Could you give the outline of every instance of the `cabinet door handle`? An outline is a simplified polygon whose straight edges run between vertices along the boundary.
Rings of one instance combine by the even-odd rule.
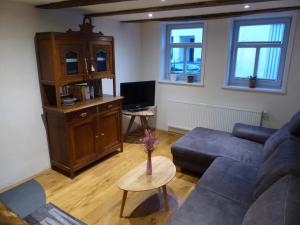
[[[101,133],[101,136],[104,136],[104,133]]]
[[[97,136],[96,134],[95,138],[99,138],[98,134]]]
[[[110,104],[106,107],[108,108],[112,108],[113,106],[114,105]]]
[[[84,112],[80,114],[80,117],[84,118],[85,117],[89,114],[86,112]]]

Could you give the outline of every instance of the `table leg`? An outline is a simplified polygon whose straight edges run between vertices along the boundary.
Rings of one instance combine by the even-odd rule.
[[[120,214],[120,218],[124,217],[123,216],[123,213],[124,209],[127,196],[128,191],[124,190],[123,195],[121,207]]]
[[[126,140],[129,134],[130,130],[132,126],[136,116],[131,116],[131,117],[127,130],[125,134],[124,140]]]
[[[144,121],[144,117],[142,116],[140,116],[141,126],[144,133],[145,129],[147,129],[147,127],[145,125]]]
[[[146,117],[144,117],[140,118],[144,121],[143,122],[145,129],[148,129],[149,128],[148,121]]]
[[[166,210],[168,211],[169,210],[168,197],[166,186],[165,184],[164,186],[162,186],[163,191],[164,205]]]
[[[159,186],[158,191],[160,194],[162,190],[161,191],[161,187],[160,188]]]

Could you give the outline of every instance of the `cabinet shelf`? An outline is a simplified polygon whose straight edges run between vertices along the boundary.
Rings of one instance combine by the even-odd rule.
[[[113,74],[106,74],[104,75],[93,75],[89,78],[85,79],[86,78],[81,78],[68,81],[57,81],[45,80],[41,80],[41,83],[47,85],[53,85],[62,86],[70,84],[83,83],[90,81],[98,80],[103,79],[114,79],[115,77],[115,75]]]
[[[96,106],[109,103],[115,101],[119,101],[123,99],[123,97],[119,96],[105,95],[105,96],[97,98],[90,100],[79,102],[75,103],[74,105],[57,107],[51,106],[44,106],[44,109],[48,111],[55,112],[64,113],[68,113]]]

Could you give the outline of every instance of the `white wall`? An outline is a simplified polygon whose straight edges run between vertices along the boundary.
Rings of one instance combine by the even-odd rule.
[[[1,116],[0,137],[0,189],[19,180],[26,178],[43,170],[49,168],[50,164],[47,143],[44,126],[41,118],[42,108],[38,80],[37,68],[34,44],[34,36],[36,32],[45,31],[63,31],[71,27],[77,30],[77,24],[81,21],[81,17],[74,14],[68,13],[62,14],[58,12],[46,13],[31,6],[20,3],[1,1],[0,6],[0,93]]]
[[[49,11],[36,9],[32,6],[20,3],[0,1],[0,95],[1,115],[0,138],[0,189],[8,186],[38,173],[50,167],[48,148],[44,126],[41,118],[42,108],[38,81],[38,77],[34,41],[34,36],[36,32],[50,31],[65,31],[70,28],[74,30],[78,30],[78,24],[82,24],[82,17],[69,11]],[[123,81],[137,80],[140,73],[140,34],[139,25],[131,25],[123,24],[113,21],[94,20],[95,31],[101,31],[106,35],[111,35],[115,36],[116,53],[116,65],[118,82]],[[104,89],[107,93],[111,92],[111,85],[104,83]]]
[[[141,41],[140,24],[131,24],[121,23],[117,21],[113,20],[94,18],[93,23],[96,32],[101,31],[104,35],[113,36],[115,41],[115,63],[116,67],[117,89],[117,94],[119,94],[119,87],[121,82],[127,82],[136,81],[140,79],[141,75],[141,61],[142,63],[141,54]],[[103,89],[104,93],[108,94],[112,94],[112,80],[104,80],[103,85]]]
[[[50,167],[49,156],[45,131],[41,117],[42,109],[38,80],[37,68],[34,41],[35,32],[46,31],[63,31],[71,27],[77,29],[77,24],[83,20],[79,16],[69,13],[62,14],[57,12],[47,13],[25,4],[19,3],[0,1],[0,8],[0,95],[1,115],[0,138],[0,189],[15,182],[28,177]]]
[[[300,110],[300,91],[299,87],[300,83],[300,66],[299,62],[300,54],[300,19],[298,14],[291,63],[288,77],[287,94],[282,95],[278,94],[262,93],[232,90],[222,89],[226,75],[229,41],[230,19],[209,20],[207,23],[207,33],[205,65],[204,78],[204,87],[183,86],[158,83],[156,95],[156,103],[158,107],[157,123],[157,127],[164,130],[168,130],[167,123],[167,99],[173,99],[190,102],[208,103],[208,104],[247,108],[263,110],[268,112],[268,118],[263,121],[263,126],[279,128],[284,122],[288,120],[293,113]],[[142,59],[143,57],[142,71],[145,80],[156,79],[158,80],[163,71],[161,70],[164,50],[162,46],[162,36],[163,30],[159,22],[151,22],[142,25]]]

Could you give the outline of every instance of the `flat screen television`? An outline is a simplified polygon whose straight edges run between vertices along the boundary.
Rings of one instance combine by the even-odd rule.
[[[123,102],[123,109],[128,110],[135,111],[139,111],[144,109],[150,106],[154,106],[155,104],[155,81],[143,81],[139,82],[133,82],[121,83],[120,86],[120,95],[124,97]]]

